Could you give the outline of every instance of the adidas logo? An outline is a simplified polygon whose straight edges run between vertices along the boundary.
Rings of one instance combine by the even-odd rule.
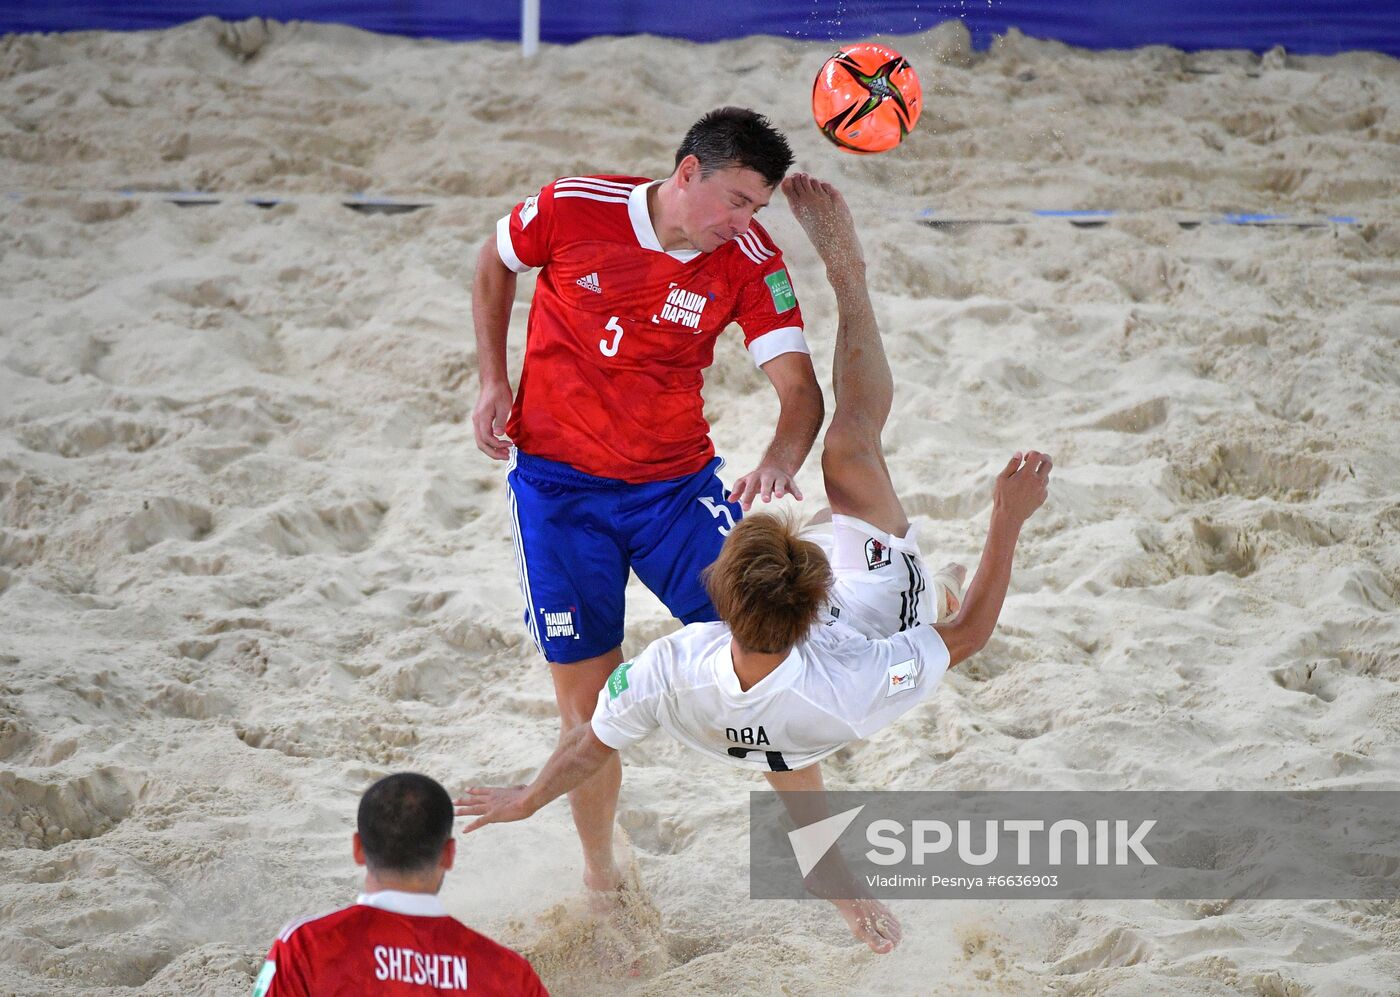
[[[601,288],[599,282],[597,273],[594,272],[580,278],[576,282],[577,285],[595,293],[601,294]]]

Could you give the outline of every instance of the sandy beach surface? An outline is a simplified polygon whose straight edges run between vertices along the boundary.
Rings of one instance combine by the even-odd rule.
[[[974,559],[987,522],[991,478],[1014,449],[1038,445],[1057,457],[1053,497],[1026,530],[1001,628],[986,651],[946,680],[930,705],[827,764],[829,785],[857,789],[1396,789],[1400,741],[1400,63],[1375,54],[1314,58],[1227,52],[1090,53],[1013,34],[974,54],[957,25],[893,41],[923,74],[928,110],[905,147],[875,159],[838,154],[810,123],[809,81],[833,44],[756,38],[706,46],[642,37],[549,47],[527,64],[512,45],[414,42],[321,25],[228,25],[209,19],[164,32],[3,38],[0,57],[0,993],[245,994],[272,937],[287,920],[350,903],[359,883],[348,853],[356,798],[372,779],[396,769],[425,770],[449,786],[524,781],[551,750],[557,722],[548,674],[522,629],[502,469],[475,449],[468,417],[476,396],[469,291],[477,246],[510,205],[557,176],[590,172],[663,175],[689,122],[726,102],[760,108],[790,135],[801,168],[839,183],[858,217],[898,389],[886,439],[890,466],[932,559]],[[569,994],[1382,994],[1400,992],[1400,904],[1373,902],[894,902],[906,941],[885,958],[858,947],[823,903],[751,902],[747,893],[747,774],[710,765],[660,734],[627,756],[620,816],[645,893],[630,953],[636,976],[606,975],[579,896],[580,862],[566,806],[467,838],[443,896],[450,913],[529,956],[553,993]],[[755,464],[778,406],[732,332],[706,378],[706,407],[731,477]],[[781,202],[761,217],[787,254],[823,384],[829,373],[835,307],[813,252]],[[930,228],[913,220],[926,207],[950,217],[994,218],[1037,209],[1122,209],[1131,213],[1095,230],[1056,220]],[[1296,229],[1177,223],[1225,212],[1355,216],[1360,224]],[[296,204],[183,207],[118,190],[297,195]],[[330,196],[358,191],[435,200],[411,215],[358,215]],[[629,604],[628,653],[675,625],[638,586]],[[517,365],[531,280],[524,280],[511,327]],[[815,512],[821,482],[813,459],[799,479]]]

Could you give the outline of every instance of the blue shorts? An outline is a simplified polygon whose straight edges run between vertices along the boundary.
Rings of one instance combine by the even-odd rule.
[[[682,623],[715,621],[718,617],[700,578],[701,571],[715,560],[730,529],[742,516],[741,506],[725,501],[726,490],[717,473],[723,461],[716,457],[701,471],[675,479],[637,484],[589,475],[568,465],[514,451],[507,479],[527,631],[549,662],[568,663],[604,654],[621,645],[624,631],[625,589],[631,569]]]

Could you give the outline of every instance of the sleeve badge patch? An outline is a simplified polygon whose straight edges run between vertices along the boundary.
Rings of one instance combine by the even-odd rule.
[[[609,677],[606,684],[610,699],[615,699],[629,687],[627,672],[632,666],[633,662],[628,661],[619,665]]]
[[[775,309],[779,314],[788,311],[795,307],[797,302],[785,268],[765,276],[765,282],[770,292]]]
[[[916,688],[918,679],[916,663],[913,659],[889,666],[887,673],[887,683],[886,698],[905,691]]]

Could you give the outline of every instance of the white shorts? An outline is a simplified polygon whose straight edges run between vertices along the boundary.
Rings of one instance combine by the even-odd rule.
[[[853,516],[833,515],[831,522],[804,527],[800,536],[821,546],[831,563],[835,579],[827,608],[829,615],[871,639],[881,639],[918,625],[938,622],[938,611],[948,604],[941,586],[949,583],[943,579],[933,581],[919,550],[916,525],[912,524],[904,537],[897,537]]]

